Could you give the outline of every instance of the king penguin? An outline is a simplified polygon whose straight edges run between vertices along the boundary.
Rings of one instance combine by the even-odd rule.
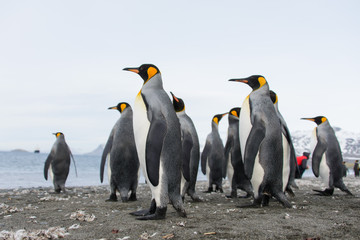
[[[47,158],[45,162],[44,171],[44,177],[47,181],[48,177],[48,171],[53,181],[54,188],[56,193],[60,193],[61,191],[66,192],[65,187],[65,183],[67,179],[69,173],[71,158],[73,159],[75,168],[76,176],[77,174],[75,162],[69,147],[65,141],[64,133],[60,132],[55,132],[57,133],[52,133],[56,136],[56,140],[52,147],[51,151]]]
[[[108,164],[108,168],[110,188],[111,192],[110,197],[107,201],[117,201],[116,191],[119,191],[121,198],[123,202],[132,201],[136,201],[136,191],[138,183],[138,178],[139,162],[135,144],[133,128],[133,112],[131,106],[125,102],[121,102],[116,106],[107,108],[117,110],[121,113],[121,116],[115,124],[106,143],[102,156],[100,170],[100,180],[103,182],[104,169],[106,160],[109,156]],[[127,194],[131,191],[130,198]]]
[[[194,124],[191,118],[186,114],[184,101],[180,98],[176,97],[172,92],[170,92],[172,96],[174,109],[179,119],[180,124],[181,128],[181,138],[183,155],[182,170],[183,175],[181,183],[181,193],[183,200],[186,193],[191,197],[193,201],[201,201],[199,197],[195,191],[195,187],[197,178],[199,162],[200,158],[199,141],[196,129]]]
[[[149,64],[144,64],[137,68],[125,68],[124,70],[133,72],[139,74],[144,81],[143,85],[135,100],[134,107],[134,136],[140,163],[146,180],[151,189],[152,199],[150,209],[133,212],[131,215],[140,216],[136,219],[143,220],[165,219],[167,206],[169,200],[181,217],[186,217],[180,192],[182,153],[180,124],[170,99],[164,90],[160,71],[155,65]]]
[[[246,197],[249,197],[253,195],[252,191],[252,187],[250,181],[246,176],[244,170],[244,166],[242,160],[241,152],[240,148],[239,131],[239,119],[241,108],[236,107],[229,110],[228,121],[228,131],[227,140],[225,146],[225,162],[226,172],[229,182],[231,185],[231,195],[226,197],[237,198],[237,188],[241,189],[247,193]]]
[[[317,125],[314,130],[312,136],[311,146],[312,152],[312,168],[313,172],[316,177],[321,177],[323,182],[326,186],[326,188],[324,191],[314,190],[321,195],[327,196],[331,196],[334,191],[334,187],[336,187],[350,195],[353,194],[348,190],[343,182],[342,165],[343,160],[341,151],[340,146],[334,131],[329,122],[327,118],[323,116],[319,116],[312,118],[302,118],[302,120],[309,120],[315,122]]]
[[[224,146],[219,133],[218,129],[218,125],[223,116],[227,114],[227,113],[223,114],[218,114],[213,117],[211,123],[212,130],[210,134],[208,134],[204,148],[201,154],[201,169],[204,175],[206,175],[208,179],[208,190],[205,192],[209,193],[213,191],[213,185],[217,186],[216,187],[216,191],[218,190],[223,194],[222,182],[222,178],[225,177],[223,170],[225,161],[224,150]]]
[[[245,172],[246,176],[250,179],[254,192],[254,201],[253,206],[265,206],[269,204],[270,195],[274,197],[286,207],[291,207],[290,203],[285,196],[284,191],[288,182],[288,177],[283,177],[283,139],[281,125],[270,97],[269,90],[269,86],[265,78],[260,75],[254,75],[247,78],[235,79],[230,79],[229,81],[241,82],[248,84],[253,90],[245,99],[241,108],[240,119],[240,139],[241,151],[243,159]]]
[[[288,183],[286,187],[286,191],[291,195],[294,196],[294,194],[291,188],[291,187],[298,188],[295,182],[295,172],[300,170],[298,170],[298,169],[295,150],[292,140],[291,135],[286,122],[279,110],[278,105],[278,97],[276,93],[274,91],[270,90],[270,97],[274,105],[276,113],[280,121],[282,130],[283,140],[283,153],[284,159],[283,164],[283,178],[284,178],[289,175],[288,182]],[[283,182],[286,182],[285,178]]]

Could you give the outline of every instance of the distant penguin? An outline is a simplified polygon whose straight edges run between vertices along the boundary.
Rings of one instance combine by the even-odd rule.
[[[123,202],[136,200],[136,191],[138,184],[138,179],[139,161],[136,149],[133,128],[133,112],[131,106],[125,102],[121,102],[117,106],[108,108],[117,110],[121,113],[121,117],[114,125],[104,149],[102,156],[100,170],[100,180],[103,182],[104,169],[106,160],[109,156],[108,164],[109,180],[111,192],[110,197],[107,201],[117,201],[116,191],[119,191],[121,198]],[[128,199],[128,193],[131,191],[130,197]]]
[[[312,136],[311,146],[312,150],[312,168],[313,172],[316,177],[321,177],[326,187],[325,191],[314,190],[321,195],[330,196],[334,193],[334,187],[336,187],[350,195],[353,194],[348,190],[343,182],[342,165],[343,160],[341,151],[340,146],[334,131],[329,122],[327,118],[323,116],[319,116],[312,118],[302,118],[302,120],[309,120],[315,122],[317,125],[314,130]]]
[[[288,176],[283,176],[283,138],[281,125],[270,97],[268,84],[264,77],[259,75],[254,75],[247,78],[239,79],[230,79],[229,81],[243,82],[247,84],[254,90],[246,98],[243,103],[240,115],[240,138],[241,150],[244,163],[245,174],[251,181],[254,192],[254,206],[262,205],[266,206],[269,202],[270,196],[274,197],[286,207],[291,207],[290,203],[285,196],[284,192],[288,182]]]
[[[180,192],[182,153],[180,124],[170,99],[164,90],[160,71],[155,65],[149,64],[144,64],[137,68],[126,68],[123,70],[135,72],[140,75],[144,82],[142,87],[135,100],[134,109],[134,127],[135,141],[140,162],[146,180],[152,192],[152,200],[150,209],[137,211],[131,214],[139,217],[136,219],[143,220],[165,219],[167,207],[169,199],[179,215],[186,217]]]
[[[229,182],[231,185],[231,195],[226,197],[237,198],[237,188],[241,189],[247,193],[246,197],[252,196],[253,194],[250,180],[246,176],[244,171],[244,167],[242,159],[240,147],[239,132],[239,125],[240,107],[235,107],[237,108],[233,108],[229,111],[228,120],[229,121],[228,130],[227,141],[225,145],[225,169]]]
[[[183,156],[182,168],[183,176],[181,184],[181,193],[183,200],[186,193],[191,197],[193,201],[201,201],[198,195],[196,194],[195,189],[198,171],[200,157],[199,142],[198,136],[193,122],[190,117],[186,114],[184,101],[180,98],[178,98],[171,92],[173,100],[173,105],[180,122],[181,128],[181,136]]]
[[[224,176],[223,171],[225,159],[224,152],[224,146],[219,133],[218,129],[218,125],[223,116],[227,114],[227,113],[223,114],[218,114],[213,117],[211,123],[212,130],[210,134],[208,134],[204,148],[201,154],[201,169],[204,175],[206,175],[208,179],[208,193],[213,191],[213,185],[215,185],[217,191],[223,192],[222,183],[222,179]]]
[[[291,188],[291,186],[295,188],[298,188],[295,182],[295,175],[296,171],[299,171],[297,164],[295,149],[293,145],[291,135],[286,123],[286,122],[283,117],[279,110],[278,105],[278,97],[276,93],[274,91],[270,90],[270,97],[274,105],[275,109],[276,112],[280,120],[281,125],[282,129],[283,139],[283,149],[284,159],[283,164],[284,162],[283,169],[283,177],[289,175],[289,179],[288,184],[286,188],[286,190],[290,195],[294,196],[294,194]]]
[[[60,191],[66,192],[65,187],[65,183],[67,179],[69,173],[71,158],[73,158],[72,154],[65,140],[64,134],[60,132],[55,132],[57,133],[52,133],[56,136],[56,140],[45,162],[44,171],[44,177],[47,181],[48,177],[48,171],[53,181],[54,188],[56,193],[60,193]],[[74,161],[75,170],[76,172],[76,166]],[[77,176],[77,171],[76,174]]]

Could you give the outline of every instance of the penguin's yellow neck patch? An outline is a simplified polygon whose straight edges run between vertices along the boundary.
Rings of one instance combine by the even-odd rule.
[[[231,114],[237,117],[239,117],[236,111],[234,110],[230,112],[232,113]]]
[[[126,108],[126,104],[123,103],[123,105],[122,103],[120,107],[121,111],[122,113],[125,108]]]
[[[267,83],[266,82],[266,81],[264,77],[260,77],[259,76],[258,81],[260,85],[260,87],[258,88],[260,88]]]
[[[321,120],[322,124],[323,123],[328,120],[327,119],[326,116],[325,118],[324,116]]]
[[[275,95],[275,100],[274,104],[276,104],[278,101],[278,97],[279,96]]]
[[[157,69],[153,67],[149,67],[147,71],[148,76],[148,80],[154,76],[154,75],[158,73]]]
[[[219,121],[217,117],[216,117],[212,119],[214,120],[213,121],[218,125],[218,121]]]
[[[59,137],[61,134],[62,133],[56,133],[56,137]]]

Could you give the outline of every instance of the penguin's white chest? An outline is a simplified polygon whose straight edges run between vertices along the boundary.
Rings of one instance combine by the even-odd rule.
[[[150,122],[148,119],[147,114],[147,110],[145,104],[141,95],[141,93],[139,93],[136,97],[134,104],[133,118],[134,134],[135,142],[140,163],[145,178],[149,183],[148,175],[146,171],[146,158],[145,160],[146,154],[145,156],[146,150],[146,141],[150,126]]]
[[[250,104],[249,100],[250,96],[251,95],[247,96],[242,105],[239,122],[240,124],[239,129],[240,133],[239,133],[241,151],[243,162],[245,159],[244,157],[246,145],[248,137],[252,128],[251,119]],[[259,154],[258,152],[255,158],[253,170],[252,177],[250,180],[253,187],[254,193],[254,197],[257,198],[259,194],[259,188],[261,184],[263,181],[265,173],[263,168],[260,163]]]
[[[250,110],[249,95],[244,101],[242,105],[242,106],[239,119],[240,126],[239,127],[239,135],[241,151],[243,162],[244,160],[244,155],[245,151],[246,141],[250,133],[252,127],[250,114]]]
[[[289,180],[290,172],[290,145],[285,136],[282,133],[283,156],[283,164],[282,179],[283,189],[281,190],[285,191],[287,185]]]
[[[230,151],[228,158],[227,171],[228,182],[229,180],[230,186],[231,186],[234,173],[234,169],[231,162],[232,156]]]
[[[323,156],[322,156],[319,168],[319,176],[320,176],[325,187],[329,187],[330,175],[330,169],[326,161],[326,152],[324,152]],[[317,144],[317,142],[316,127],[313,131],[311,139],[311,152],[313,153],[315,148]]]

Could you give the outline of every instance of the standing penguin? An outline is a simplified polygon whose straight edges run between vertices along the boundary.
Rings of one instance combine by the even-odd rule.
[[[240,116],[240,138],[241,150],[244,163],[245,174],[251,181],[254,192],[254,206],[259,205],[268,205],[270,196],[273,196],[285,206],[290,208],[291,206],[284,193],[286,187],[288,182],[288,176],[283,176],[283,140],[282,131],[279,119],[277,115],[269,94],[269,85],[263,76],[259,75],[254,75],[247,78],[239,79],[231,79],[228,81],[234,81],[248,84],[253,90],[245,99],[242,106]]]
[[[201,169],[204,175],[206,175],[208,179],[208,189],[206,192],[208,193],[213,191],[213,185],[216,185],[216,192],[218,189],[221,193],[223,192],[222,183],[222,179],[224,176],[223,171],[225,160],[224,152],[224,148],[218,129],[218,125],[223,116],[227,114],[227,113],[223,114],[218,114],[213,117],[211,123],[212,129],[211,133],[207,137],[205,146],[201,155]]]
[[[143,220],[165,219],[167,204],[169,200],[180,215],[186,217],[180,192],[182,153],[180,124],[173,107],[171,101],[163,88],[161,74],[158,68],[151,64],[144,64],[137,68],[126,68],[123,70],[135,72],[140,75],[144,82],[142,87],[135,100],[134,109],[134,131],[135,141],[140,162],[146,180],[152,192],[152,200],[150,209],[138,211],[131,214],[139,217],[136,219]]]
[[[56,193],[60,193],[60,191],[65,192],[65,183],[67,179],[69,171],[71,159],[73,157],[69,147],[65,141],[64,133],[59,132],[55,132],[57,133],[52,133],[56,136],[56,140],[45,162],[44,171],[44,177],[47,181],[48,177],[48,171],[53,181],[54,188]],[[76,174],[77,176],[76,166],[73,158],[75,169]]]
[[[195,126],[193,122],[190,117],[186,114],[184,102],[181,98],[177,98],[171,91],[171,93],[173,100],[173,105],[180,122],[181,128],[181,136],[183,156],[182,169],[183,176],[181,184],[181,193],[183,200],[186,193],[191,197],[193,201],[201,201],[199,197],[195,191],[195,187],[197,178],[199,162],[200,158],[199,141]]]
[[[250,180],[246,176],[244,171],[244,167],[242,159],[240,147],[239,132],[239,120],[240,112],[241,108],[237,107],[229,110],[228,122],[229,120],[228,130],[227,141],[225,145],[225,165],[227,172],[227,176],[231,185],[231,195],[226,197],[237,198],[237,188],[241,189],[247,193],[246,197],[253,196]]]
[[[133,128],[133,112],[131,106],[125,102],[121,102],[117,106],[108,108],[118,110],[121,114],[121,118],[117,121],[112,130],[104,149],[102,156],[100,170],[100,179],[103,183],[104,168],[107,157],[109,156],[108,165],[109,180],[111,192],[110,197],[107,201],[117,201],[116,191],[118,190],[123,202],[136,200],[136,191],[138,183],[138,178],[139,162],[135,144]],[[129,191],[131,191],[130,197],[128,198]]]
[[[298,188],[295,182],[295,175],[296,171],[299,171],[298,168],[296,157],[295,149],[293,145],[291,136],[285,120],[279,110],[278,105],[278,97],[276,93],[274,91],[270,90],[270,97],[274,105],[276,113],[279,118],[281,125],[283,137],[283,152],[284,156],[283,167],[283,177],[288,175],[289,173],[289,180],[287,185],[286,190],[289,194],[294,196],[294,194],[291,188],[291,186],[295,188]]]
[[[353,195],[346,187],[343,182],[342,165],[343,160],[341,151],[340,146],[334,131],[329,122],[327,118],[323,116],[319,116],[314,118],[302,118],[302,120],[309,120],[315,122],[317,125],[314,130],[312,135],[311,148],[313,149],[312,154],[312,168],[313,172],[316,177],[321,177],[326,187],[325,191],[313,190],[323,195],[328,196],[332,195],[334,191],[334,187],[336,187],[350,195]]]

